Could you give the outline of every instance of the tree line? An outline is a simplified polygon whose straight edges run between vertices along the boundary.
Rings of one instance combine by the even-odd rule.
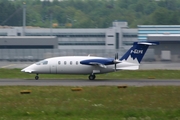
[[[52,22],[53,27],[62,28],[104,28],[111,27],[113,21],[120,20],[127,21],[130,27],[137,27],[137,25],[176,25],[180,24],[180,0],[67,0],[61,1],[55,0],[51,2],[47,0],[43,1],[37,0],[16,0],[12,1],[6,0],[0,0],[0,25],[5,26],[3,25],[12,26],[22,26],[23,11],[22,7],[24,2],[26,6],[26,26],[45,27],[50,27]]]

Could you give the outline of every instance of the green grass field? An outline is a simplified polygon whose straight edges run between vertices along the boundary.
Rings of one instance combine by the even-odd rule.
[[[106,74],[101,74],[97,75],[97,79],[146,79],[150,78],[161,79],[180,79],[180,70],[138,70],[134,71],[122,71],[114,72]],[[29,74],[21,72],[20,69],[0,69],[0,80],[1,78],[20,79],[34,79],[35,74]],[[73,75],[55,74],[40,74],[40,79],[88,79],[88,75]]]
[[[108,86],[90,87],[82,87],[83,91],[71,91],[72,87],[52,86],[41,87],[25,86],[0,86],[0,120],[180,120],[180,87],[174,86],[161,86],[157,87],[153,86],[145,87],[131,87],[118,89],[117,87]],[[31,94],[20,94],[20,90],[31,90]]]
[[[83,91],[71,91],[72,87],[54,86],[40,86],[42,87],[34,86],[0,86],[0,120],[180,120],[180,86],[156,86],[134,87],[122,88],[118,89],[117,86],[106,86],[86,87],[82,87]],[[150,78],[161,79],[180,79],[180,70],[138,70],[136,71],[122,71],[99,75],[97,75],[97,79],[118,79],[122,80],[127,79],[146,79]],[[35,74],[28,74],[20,72],[20,69],[0,69],[0,79],[34,79]],[[40,75],[40,79],[85,79],[86,81],[88,75]],[[23,90],[32,90],[31,94],[19,94]]]

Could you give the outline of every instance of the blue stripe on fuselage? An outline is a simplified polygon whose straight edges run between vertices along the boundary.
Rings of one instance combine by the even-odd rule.
[[[99,63],[105,65],[110,65],[114,64],[113,60],[115,59],[111,58],[108,58],[106,59],[89,59],[80,61],[80,64],[88,65],[92,65],[89,63],[94,62]]]

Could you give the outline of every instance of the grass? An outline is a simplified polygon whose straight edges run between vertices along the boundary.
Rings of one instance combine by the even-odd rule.
[[[122,71],[114,72],[106,74],[101,74],[97,75],[97,79],[146,79],[150,78],[161,79],[180,79],[180,70],[138,70],[134,71]],[[23,73],[19,70],[21,69],[0,69],[0,80],[1,78],[5,79],[7,78],[14,79],[34,79],[35,74],[31,74]],[[88,79],[88,75],[73,75],[55,74],[40,74],[40,79]]]
[[[82,91],[75,92],[71,91],[71,87],[55,86],[0,86],[0,120],[60,120],[58,119],[67,120],[133,120],[180,120],[180,86],[157,86],[135,87],[129,87],[125,89],[110,86],[82,87]],[[164,79],[180,79],[180,70],[139,70],[135,71],[120,71],[112,73],[97,75],[98,79],[143,79],[149,78]],[[6,78],[15,79],[34,79],[35,74],[28,74],[20,72],[20,69],[0,69],[0,78],[2,79]],[[40,79],[87,79],[87,75],[40,75]],[[30,90],[33,92],[30,94],[20,94],[20,90]]]
[[[83,91],[75,92],[71,91],[71,87],[49,86],[36,87],[30,86],[0,86],[0,120],[60,120],[58,119],[67,120],[117,120],[171,120],[180,120],[180,87],[176,86],[159,86],[133,87],[129,87],[125,89],[119,89],[116,87],[109,86],[89,87],[82,87]],[[30,94],[20,94],[20,90],[27,90],[27,89],[33,92]]]

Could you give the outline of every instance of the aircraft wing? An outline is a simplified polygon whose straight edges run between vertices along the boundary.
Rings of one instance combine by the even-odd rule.
[[[92,65],[96,65],[103,68],[107,68],[107,66],[103,64],[96,62],[91,62],[88,64]]]
[[[86,65],[94,65],[98,66],[102,68],[107,68],[106,64],[107,65],[111,65],[114,64],[114,59],[110,59],[106,58],[108,59],[88,59],[80,61],[81,64]]]

